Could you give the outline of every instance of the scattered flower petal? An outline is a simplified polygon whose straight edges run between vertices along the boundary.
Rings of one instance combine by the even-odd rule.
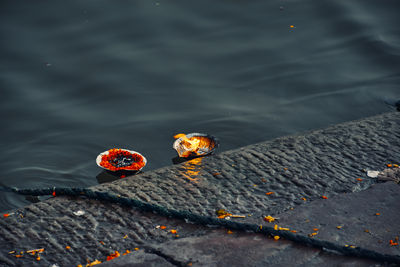
[[[107,257],[107,261],[111,260],[120,256],[120,253],[117,251],[115,251],[115,252],[111,254],[108,256]]]
[[[89,263],[85,266],[88,267],[92,266],[102,263],[101,261],[97,260],[94,261]]]
[[[396,246],[400,244],[397,242],[392,241],[394,240],[390,240],[390,246]]]
[[[132,252],[130,250],[126,250],[126,252],[121,255],[126,255]]]
[[[269,215],[267,216],[266,217],[265,215],[264,220],[270,223],[274,221],[275,221],[276,218],[273,217]]]

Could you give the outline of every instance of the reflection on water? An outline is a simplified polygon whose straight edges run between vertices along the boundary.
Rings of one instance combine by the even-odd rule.
[[[193,159],[182,164],[182,169],[184,169],[180,171],[180,174],[184,176],[187,180],[191,182],[198,183],[200,182],[200,174],[202,169],[202,165],[201,165],[203,157],[199,157],[194,159]]]
[[[400,28],[398,24],[400,0],[355,0],[225,1],[156,1],[108,1],[104,0],[88,1],[21,1],[1,1],[0,16],[0,115],[1,121],[0,148],[7,153],[0,154],[0,185],[37,188],[45,186],[69,187],[86,187],[117,178],[108,176],[102,180],[95,177],[99,170],[94,161],[99,152],[115,147],[122,147],[141,152],[148,160],[145,171],[169,165],[176,152],[171,147],[173,134],[179,132],[205,132],[217,136],[222,142],[220,151],[228,150],[278,137],[297,133],[392,110],[399,99],[400,71]],[[11,193],[0,194],[0,210],[5,211],[28,204],[24,198]],[[201,159],[185,164],[187,181],[198,181]],[[384,103],[383,98],[390,100],[391,106]]]

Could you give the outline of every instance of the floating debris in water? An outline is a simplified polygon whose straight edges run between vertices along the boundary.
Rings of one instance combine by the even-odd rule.
[[[146,165],[147,161],[145,157],[139,153],[135,151],[124,149],[113,148],[107,151],[101,153],[97,156],[96,161],[97,165],[102,168],[107,170],[114,171],[118,171],[122,170],[129,171],[138,171],[142,169]]]
[[[204,156],[213,153],[219,144],[216,138],[212,136],[207,134],[197,133],[192,133],[188,134],[178,134],[173,137],[177,140],[173,143],[173,147],[177,152],[180,157],[189,157]]]

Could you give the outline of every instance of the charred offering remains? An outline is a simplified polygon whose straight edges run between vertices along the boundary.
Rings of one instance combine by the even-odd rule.
[[[207,134],[199,133],[191,133],[189,134],[178,134],[174,136],[175,140],[173,147],[181,158],[190,158],[212,154],[219,145],[218,140],[213,136]]]
[[[120,149],[114,148],[97,155],[96,162],[98,166],[107,170],[112,171],[139,171],[145,166],[147,162],[146,158],[137,152],[125,149]]]

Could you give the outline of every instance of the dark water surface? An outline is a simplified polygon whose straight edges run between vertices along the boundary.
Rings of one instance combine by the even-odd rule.
[[[100,0],[38,1],[4,1],[0,2],[0,99],[1,131],[0,186],[32,187],[55,186],[89,186],[97,184],[96,175],[101,171],[95,164],[96,154],[113,147],[121,147],[139,151],[147,157],[148,161],[145,171],[169,165],[176,154],[171,147],[174,133],[205,132],[217,136],[221,141],[220,151],[226,150],[277,137],[323,127],[392,110],[383,100],[400,98],[400,3],[396,0],[348,0],[200,1],[104,1]],[[0,193],[0,210],[4,211],[30,203],[25,198],[9,193]]]

